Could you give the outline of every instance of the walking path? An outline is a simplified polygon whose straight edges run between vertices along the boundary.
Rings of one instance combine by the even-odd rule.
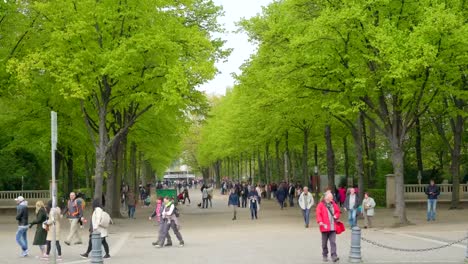
[[[111,226],[108,240],[111,250],[111,258],[104,263],[163,263],[167,264],[194,263],[212,264],[266,263],[271,264],[298,263],[322,263],[320,234],[315,223],[315,214],[311,214],[311,228],[305,230],[300,211],[296,207],[283,210],[273,201],[263,201],[258,220],[251,221],[248,209],[238,208],[238,221],[232,221],[232,211],[227,206],[227,197],[214,193],[213,208],[201,209],[195,205],[201,200],[199,191],[191,190],[192,205],[188,206],[181,205],[181,232],[185,241],[185,248],[176,247],[157,249],[150,244],[156,240],[158,227],[154,222],[147,220],[152,208],[137,208],[135,220],[123,219],[115,219],[115,225]],[[363,237],[392,247],[419,249],[439,246],[466,236],[468,214],[468,210],[450,210],[438,207],[438,221],[429,223],[425,221],[425,208],[417,206],[408,210],[408,217],[415,225],[399,228],[390,228],[392,221],[392,210],[376,209],[375,228],[363,231]],[[465,255],[466,241],[437,251],[410,253],[401,252],[384,249],[362,242],[362,254],[364,263],[463,263]],[[26,258],[19,258],[19,248],[15,242],[16,224],[12,215],[1,215],[0,219],[1,263],[8,264],[25,263],[48,263],[33,257],[39,254],[38,246],[31,246],[35,228],[29,230],[28,237],[31,255]],[[88,238],[87,226],[81,232],[85,244],[66,246],[62,238],[63,264],[88,263],[91,261],[78,256],[85,251]],[[350,249],[350,229],[337,237],[338,254],[342,263],[347,263]],[[67,236],[69,225],[64,218],[62,225],[62,237]],[[347,216],[344,212],[341,219],[346,222]]]

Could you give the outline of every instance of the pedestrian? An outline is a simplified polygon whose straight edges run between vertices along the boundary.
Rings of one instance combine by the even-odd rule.
[[[231,220],[236,220],[236,216],[238,204],[239,202],[238,195],[235,190],[236,189],[231,189],[230,194],[228,200],[228,206],[232,206],[233,208],[233,219]]]
[[[243,184],[241,188],[241,206],[242,208],[246,208],[247,206],[247,204],[249,189],[247,185],[248,184]]]
[[[288,195],[289,201],[289,205],[290,207],[294,207],[294,203],[295,193],[295,188],[294,184],[289,184]]]
[[[67,206],[65,209],[64,214],[67,214],[67,218],[69,219],[70,225],[70,230],[66,240],[65,239],[65,244],[70,246],[72,241],[75,237],[76,239],[75,245],[76,244],[82,244],[82,240],[80,235],[79,232],[79,220],[84,220],[82,219],[83,215],[83,208],[79,198],[78,200],[74,192],[71,192],[69,198],[70,196],[70,199],[67,204]]]
[[[127,194],[127,199],[128,215],[128,219],[135,219],[135,213],[137,200],[134,193],[132,189],[130,189]]]
[[[22,250],[20,256],[25,257],[29,255],[27,238],[28,222],[28,204],[26,200],[25,200],[23,196],[18,196],[15,200],[17,204],[17,210],[16,219],[18,222],[18,228],[16,234],[16,241]]]
[[[365,224],[364,228],[371,228],[372,226],[372,219],[374,215],[374,209],[376,205],[376,204],[373,198],[371,197],[370,196],[368,192],[365,192],[364,194],[364,198],[362,204],[364,220],[365,220]]]
[[[170,224],[166,221],[162,221],[162,213],[165,209],[164,198],[160,197],[159,197],[157,202],[161,201],[159,209],[158,207],[157,207],[155,212],[149,217],[149,220],[152,220],[153,217],[157,216],[157,220],[159,224],[159,226],[158,239],[154,242],[152,242],[153,247],[154,246],[158,245],[160,240],[162,239],[162,243],[164,243],[164,239],[167,239],[167,244],[164,246],[172,246],[172,242],[169,232],[163,240],[162,238],[165,227],[165,225]]]
[[[61,248],[60,241],[60,225],[61,211],[60,207],[56,206],[55,208],[52,208],[52,201],[50,200],[47,207],[49,211],[49,215],[47,220],[45,224],[43,225],[45,226],[47,231],[46,244],[46,255],[41,259],[47,260],[49,259],[53,237],[53,228],[55,225],[55,234],[56,244],[57,256],[57,260],[62,260]]]
[[[94,199],[92,203],[93,211],[90,223],[89,230],[90,235],[89,236],[88,247],[86,252],[79,255],[84,258],[88,258],[89,254],[92,250],[92,233],[95,231],[100,233],[101,241],[103,248],[104,246],[105,255],[102,257],[106,259],[110,257],[109,250],[109,246],[106,239],[108,235],[108,226],[112,221],[107,213],[102,210],[101,203],[99,199]]]
[[[35,225],[37,225],[35,234],[33,242],[33,245],[37,245],[38,246],[40,250],[40,254],[39,258],[45,257],[46,253],[46,242],[47,232],[43,227],[43,223],[46,222],[47,218],[47,212],[43,201],[40,200],[36,202],[35,208],[36,219],[29,224],[29,228],[31,228]]]
[[[427,221],[435,221],[436,215],[437,200],[439,195],[440,195],[440,190],[438,186],[434,184],[436,183],[431,178],[430,183],[426,188],[425,193],[426,194],[428,198],[427,205]]]
[[[204,184],[201,189],[202,193],[202,209],[208,208],[208,198],[209,194],[208,189]]]
[[[351,227],[353,227],[357,225],[357,216],[356,218],[357,213],[357,209],[361,204],[361,202],[357,193],[355,193],[355,188],[351,188],[347,191],[349,191],[348,195],[346,197],[344,207],[345,211],[348,211],[348,221]]]
[[[163,247],[165,238],[168,238],[168,243],[164,246],[173,246],[169,234],[169,229],[173,228],[172,229],[174,233],[179,241],[179,246],[182,247],[184,246],[184,242],[182,236],[179,231],[178,226],[178,210],[172,201],[166,196],[164,199],[164,205],[165,203],[164,209],[162,212],[162,221],[164,222],[163,226],[162,233],[159,238],[158,242],[155,246],[159,248]]]
[[[191,202],[189,195],[189,192],[187,186],[185,186],[183,192],[183,203],[184,205],[187,199],[190,205]]]
[[[310,209],[314,204],[314,200],[312,194],[311,195],[308,191],[308,187],[304,187],[302,192],[299,197],[298,200],[299,205],[302,210],[305,223],[305,227],[308,228],[309,226]]]
[[[258,219],[258,210],[260,209],[260,205],[261,199],[259,195],[256,190],[251,190],[253,191],[250,191],[248,196],[250,212],[251,212],[251,220],[256,219]]]
[[[162,197],[158,197],[156,204],[155,210],[149,218],[149,220],[152,220],[156,215],[156,219],[159,224],[161,221],[161,211],[163,200],[163,198]]]
[[[280,205],[281,210],[283,210],[284,206],[284,203],[287,195],[287,191],[284,185],[282,184],[281,183],[275,194],[278,201]]]
[[[339,207],[333,200],[333,195],[330,191],[324,194],[324,199],[317,205],[316,212],[316,220],[319,226],[321,234],[322,242],[322,254],[324,262],[328,262],[328,255],[329,251],[328,246],[328,241],[330,245],[331,259],[333,262],[337,262],[340,258],[337,256],[336,245],[336,223],[339,219],[340,215],[340,211]]]
[[[209,204],[210,202],[210,208],[212,208],[212,204],[213,192],[214,188],[212,184],[207,190],[208,194],[208,199],[207,197]],[[207,205],[208,207],[208,202]]]
[[[343,207],[346,199],[346,190],[345,186],[341,186],[338,190],[340,205],[340,207]]]

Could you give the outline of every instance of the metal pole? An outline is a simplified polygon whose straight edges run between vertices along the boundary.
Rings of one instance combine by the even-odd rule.
[[[466,244],[465,259],[465,261],[463,262],[468,263],[468,240],[467,238]],[[466,238],[467,237],[468,238],[468,230],[466,234],[467,234]]]
[[[59,221],[59,219],[55,219],[55,208],[57,207],[56,196],[57,193],[56,188],[55,162],[55,154],[57,142],[57,113],[52,111],[51,112],[51,169],[52,178],[51,187],[51,191],[52,205],[49,212],[53,212],[54,216],[52,227],[52,237],[51,246],[52,256],[50,259],[50,263],[55,264],[57,256],[56,247],[56,228],[55,221]]]
[[[351,239],[351,248],[349,258],[349,263],[360,263],[362,262],[361,251],[361,229],[356,226],[352,228]]]
[[[91,262],[92,263],[96,263],[101,264],[103,263],[102,250],[102,241],[100,232],[94,231],[91,238],[92,240]]]

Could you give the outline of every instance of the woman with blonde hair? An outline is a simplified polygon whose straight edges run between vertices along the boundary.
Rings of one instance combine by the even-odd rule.
[[[57,258],[57,260],[61,260],[62,258],[60,240],[60,219],[62,218],[61,211],[60,207],[56,206],[55,208],[52,208],[52,201],[50,200],[47,207],[49,210],[49,215],[48,220],[42,225],[48,229],[46,241],[47,245],[46,249],[46,253],[43,257],[42,259],[47,260],[49,257],[52,246],[53,234],[53,229],[55,225],[55,230]]]
[[[41,251],[41,256],[39,257],[43,257],[46,256],[46,249],[45,247],[46,243],[47,231],[43,228],[43,224],[47,219],[47,212],[43,201],[40,200],[36,202],[36,209],[35,211],[36,215],[36,219],[32,222],[30,223],[29,228],[33,228],[33,225],[37,225],[37,227],[34,238],[33,245],[38,245]]]

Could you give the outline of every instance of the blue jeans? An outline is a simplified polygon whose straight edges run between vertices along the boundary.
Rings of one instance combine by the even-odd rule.
[[[134,218],[135,210],[135,206],[128,205],[128,217],[130,218]]]
[[[435,222],[436,213],[437,199],[428,199],[427,204],[427,221],[434,220]]]
[[[23,251],[23,253],[28,250],[27,235],[28,227],[27,225],[25,226],[18,226],[18,229],[16,235],[16,241]]]
[[[356,220],[357,209],[349,209],[348,212],[348,221],[351,227],[353,227],[357,225],[357,220],[356,222],[357,218]]]
[[[310,225],[309,224],[310,213],[310,209],[304,209],[306,210],[302,210],[304,219],[306,226]]]

